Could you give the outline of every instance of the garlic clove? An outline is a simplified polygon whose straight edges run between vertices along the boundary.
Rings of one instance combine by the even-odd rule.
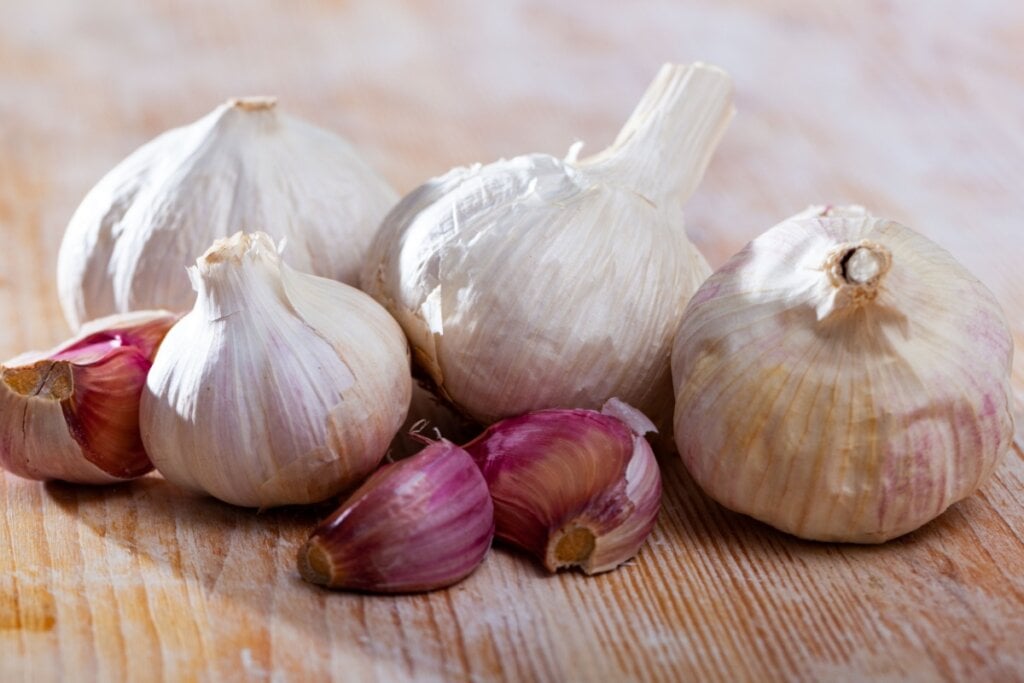
[[[194,123],[166,132],[137,150],[113,169],[88,193],[69,223],[59,252],[58,287],[65,315],[74,329],[84,320],[116,312],[158,307],[182,312],[192,307],[195,295],[180,273],[217,238],[225,238],[242,226],[251,231],[264,231],[288,243],[286,261],[296,269],[355,284],[366,252],[382,217],[398,198],[394,192],[339,136],[282,113],[274,98],[254,97],[232,99]]]
[[[450,171],[411,192],[384,218],[361,278],[363,288],[389,309],[409,336],[415,361],[428,373],[442,395],[464,413],[485,424],[533,410],[557,407],[598,408],[615,395],[654,417],[658,426],[669,426],[673,399],[669,363],[671,340],[689,296],[712,270],[684,233],[682,204],[695,189],[732,114],[731,80],[723,71],[704,65],[665,65],[609,150],[582,160],[535,154]]]
[[[879,543],[915,530],[978,489],[1010,448],[1013,432],[1010,377],[1013,343],[1005,317],[992,294],[945,250],[899,223],[871,216],[862,207],[813,207],[758,236],[702,285],[692,299],[675,340],[672,364],[676,390],[675,436],[682,459],[698,484],[721,504],[806,539]]]
[[[202,491],[235,505],[261,507],[318,502],[359,483],[376,468],[406,415],[411,391],[408,352],[402,331],[385,310],[364,293],[341,283],[297,272],[284,264],[268,234],[238,234],[214,243],[189,272],[198,294],[195,306],[167,335],[147,380],[141,411],[142,436],[153,462],[166,479],[185,488]]]
[[[612,570],[635,555],[655,525],[660,504],[661,482],[657,462],[643,434],[654,429],[647,417],[617,399],[611,399],[602,412],[579,409],[548,409],[497,422],[465,447],[481,469],[495,503],[496,536],[536,556],[551,573],[566,567],[579,566],[587,575]]]
[[[484,559],[494,535],[493,505],[485,481],[473,461],[465,451],[448,441],[442,440],[429,445],[416,455],[380,469],[348,498],[339,509],[317,527],[298,554],[299,572],[306,581],[330,587],[384,593],[427,591],[452,585],[467,577]]]
[[[139,434],[139,403],[143,385],[160,341],[178,316],[164,311],[146,311],[107,317],[87,324],[76,337],[47,352],[25,354],[0,365],[0,466],[22,477],[43,480],[56,479],[75,483],[104,484],[137,477],[153,469]]]

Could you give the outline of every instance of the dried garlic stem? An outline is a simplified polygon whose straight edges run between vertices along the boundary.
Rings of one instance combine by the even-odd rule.
[[[612,145],[603,151],[580,162],[580,167],[612,173],[621,181],[650,199],[672,196],[675,201],[684,202],[695,190],[734,112],[732,104],[732,83],[727,73],[719,68],[699,63],[687,65],[664,64]]]

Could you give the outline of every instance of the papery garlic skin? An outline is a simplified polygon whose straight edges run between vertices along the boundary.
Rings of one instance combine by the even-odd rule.
[[[428,445],[413,457],[382,467],[346,500],[336,512],[318,526],[299,553],[298,564],[301,575],[310,582],[331,587],[385,593],[428,591],[453,585],[472,573],[485,557],[494,536],[493,504],[485,480],[468,454],[453,443],[443,440]]]
[[[191,309],[195,296],[182,272],[216,239],[231,235],[237,230],[264,231],[287,242],[285,261],[298,270],[356,284],[366,251],[380,221],[398,196],[339,136],[279,112],[273,97],[233,99],[190,125],[170,130],[135,151],[105,176],[87,195],[69,223],[58,257],[58,288],[65,315],[72,328],[101,315],[144,308]]]
[[[86,324],[76,337],[47,352],[31,352],[10,360],[0,365],[0,466],[18,476],[40,480],[57,480],[86,484],[114,483],[140,476],[153,469],[139,435],[139,403],[146,376],[161,340],[178,316],[165,311],[144,311],[106,317]]]
[[[1014,430],[1009,386],[1013,344],[1004,315],[991,293],[946,251],[899,223],[870,216],[861,207],[813,207],[760,235],[704,283],[692,299],[675,341],[672,365],[676,389],[675,438],[684,462],[699,485],[721,504],[806,539],[879,543],[914,530],[979,489],[1009,448]]]
[[[494,500],[497,537],[536,556],[550,572],[576,565],[589,575],[612,570],[635,556],[655,525],[660,506],[661,478],[654,454],[643,434],[655,428],[643,414],[617,399],[610,399],[601,412],[579,409],[547,409],[500,421],[464,447],[480,467]]]
[[[597,408],[614,395],[668,425],[671,415],[672,396],[669,363],[671,340],[689,296],[711,270],[684,232],[682,204],[694,190],[731,116],[731,80],[714,67],[665,65],[611,148],[582,161],[538,153],[454,170],[421,186],[403,199],[385,219],[368,256],[361,286],[389,309],[403,327],[412,344],[414,357],[448,399],[465,413],[484,423],[542,408],[561,407]]]
[[[142,403],[142,434],[151,459],[166,479],[185,488],[202,491],[235,505],[258,507],[311,503],[325,499],[360,482],[376,468],[407,412],[411,389],[408,353],[403,333],[387,312],[362,292],[344,284],[295,271],[283,262],[266,233],[238,234],[215,243],[189,272],[198,294],[195,308],[171,329],[149,375]]]

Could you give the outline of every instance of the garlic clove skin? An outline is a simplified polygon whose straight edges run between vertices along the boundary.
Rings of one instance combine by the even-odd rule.
[[[153,469],[139,435],[139,402],[145,379],[162,338],[178,317],[166,311],[146,311],[112,316],[87,323],[76,337],[49,351],[27,353],[0,365],[0,466],[21,477],[40,480],[57,480],[85,484],[109,484],[140,476]]]
[[[356,284],[365,254],[382,218],[398,196],[355,152],[345,139],[280,112],[274,97],[234,98],[192,124],[166,132],[131,154],[110,172],[88,193],[69,223],[58,258],[58,288],[65,316],[74,330],[84,321],[101,315],[143,308],[191,309],[195,295],[180,273],[217,238],[225,238],[241,227],[251,231],[264,231],[288,243],[286,261],[298,270]]]
[[[598,408],[615,395],[669,426],[673,399],[669,363],[671,340],[689,296],[712,270],[684,233],[682,204],[694,190],[732,114],[731,81],[723,71],[703,65],[665,65],[613,145],[599,155],[581,160],[536,154],[453,170],[411,192],[387,215],[372,246],[361,284],[396,317],[409,337],[416,362],[428,373],[440,392],[462,412],[485,424],[539,409],[557,407]]]
[[[407,412],[411,389],[408,350],[400,328],[368,295],[341,283],[297,272],[284,264],[268,234],[238,234],[214,243],[189,272],[198,294],[195,306],[168,334],[150,372],[142,402],[142,435],[155,467],[171,482],[239,506],[264,507],[318,502],[360,482],[376,468]]]
[[[643,434],[654,429],[647,417],[617,399],[611,399],[602,412],[579,409],[548,409],[497,422],[465,447],[481,469],[494,500],[497,537],[536,556],[552,574],[562,568],[577,566],[589,575],[611,570],[635,556],[655,525],[660,505],[661,481],[656,459]]]
[[[1009,448],[1014,433],[1009,382],[1013,345],[1006,319],[991,293],[944,249],[894,221],[873,217],[860,207],[813,207],[760,235],[714,274],[694,295],[676,338],[672,364],[676,390],[675,435],[680,454],[697,483],[719,503],[798,536],[821,541],[882,542],[920,527],[981,487]]]
[[[483,477],[466,451],[443,439],[427,446],[413,457],[382,467],[346,500],[338,510],[316,528],[298,555],[299,572],[305,580],[329,587],[383,593],[428,591],[453,585],[468,576],[483,561],[494,536],[493,504]]]

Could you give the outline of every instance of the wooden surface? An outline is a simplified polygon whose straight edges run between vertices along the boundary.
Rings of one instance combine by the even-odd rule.
[[[195,119],[227,96],[262,93],[279,95],[283,107],[346,134],[401,192],[453,165],[532,151],[562,153],[578,138],[594,150],[608,143],[661,62],[701,59],[725,66],[736,78],[738,114],[688,211],[690,233],[715,265],[750,238],[808,203],[858,202],[919,229],[951,250],[996,292],[1015,327],[1018,418],[1024,389],[1024,236],[1024,3],[842,2],[796,2],[590,3],[269,2],[0,0],[0,311],[0,356],[49,345],[66,335],[54,292],[55,253],[64,225],[83,194],[114,163],[160,130]],[[1020,429],[1015,447],[984,490],[915,534],[876,548],[805,543],[717,507],[697,491],[677,461],[665,462],[666,496],[659,526],[638,560],[607,576],[543,575],[530,562],[499,548],[471,578],[453,589],[424,596],[381,598],[327,593],[299,581],[293,552],[322,510],[286,510],[257,514],[181,494],[156,477],[106,490],[44,485],[0,474],[0,680],[544,680],[1024,680],[1024,458]]]

